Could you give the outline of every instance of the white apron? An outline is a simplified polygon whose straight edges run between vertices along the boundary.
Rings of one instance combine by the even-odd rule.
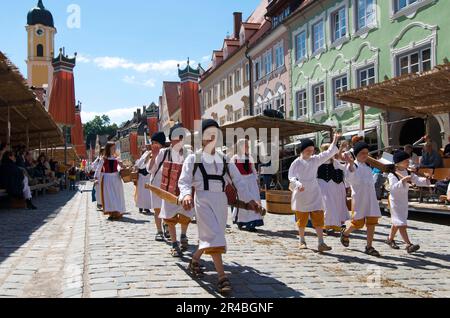
[[[318,182],[317,175],[319,167],[330,159],[339,151],[336,145],[331,145],[328,150],[310,158],[309,160],[305,160],[301,157],[294,161],[290,168],[288,177],[295,190],[293,191],[292,198],[292,211],[306,213],[324,210],[324,205],[321,190]],[[303,186],[305,191],[301,192],[299,190]]]
[[[319,184],[323,198],[325,209],[325,226],[330,227],[340,226],[349,219],[349,213],[346,200],[346,191],[345,184],[343,183],[338,184],[331,179],[329,182],[319,179]]]
[[[351,186],[352,192],[352,201],[354,213],[353,218],[355,220],[362,220],[368,217],[376,217],[380,218],[382,217],[378,199],[377,199],[372,170],[367,164],[356,161],[353,173],[350,170],[348,166],[346,170],[346,179]]]
[[[390,186],[390,197],[389,195],[390,210],[392,223],[394,226],[401,227],[407,226],[407,223],[409,211],[409,207],[408,194],[410,187],[409,183],[404,183],[395,175],[391,173],[388,177]],[[427,186],[430,184],[426,178],[419,178],[417,175],[413,174],[411,175],[412,183],[418,186]],[[398,171],[398,173],[404,177],[408,176],[408,171]]]
[[[146,176],[139,173],[138,178],[136,189],[136,205],[139,209],[143,209],[150,210],[152,207],[152,202],[151,191],[145,188],[145,184],[150,183],[150,173]],[[149,154],[149,150],[142,155],[142,157],[135,163],[135,167],[140,170],[142,169],[146,169],[146,164],[145,160]]]
[[[264,226],[263,217],[254,211],[247,210],[234,208],[232,218],[235,223],[242,226],[250,225],[260,226]],[[252,174],[246,175],[241,175],[247,185],[247,190],[250,198],[261,205],[261,200],[260,189],[258,183],[258,177],[255,169],[252,169]],[[246,158],[243,156],[239,156],[235,155],[231,160],[231,162],[242,162]],[[255,161],[251,160],[252,164]]]
[[[103,211],[108,213],[111,212],[116,212],[125,213],[126,211],[124,193],[123,183],[121,178],[118,172],[116,173],[103,173],[101,180],[101,191],[102,199]]]
[[[213,248],[218,247],[226,247],[227,245],[225,235],[228,216],[228,206],[226,194],[222,192],[196,191],[195,196],[195,206],[197,223],[199,240],[199,249]]]

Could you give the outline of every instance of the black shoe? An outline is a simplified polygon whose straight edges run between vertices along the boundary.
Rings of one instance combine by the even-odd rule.
[[[164,236],[166,239],[170,239],[170,231],[169,233],[168,225],[166,224],[163,225],[164,232]]]
[[[27,209],[30,210],[37,210],[37,207],[33,205],[32,201],[31,200],[31,199],[27,200],[26,201]]]
[[[420,250],[420,245],[416,245],[412,244],[410,245],[406,248],[406,249],[408,253],[408,254],[412,254]]]
[[[389,239],[384,242],[391,247],[391,248],[395,250],[399,250],[400,249],[398,245],[396,244],[395,240],[389,240]]]
[[[143,213],[143,209],[139,209],[139,213],[142,214]]]

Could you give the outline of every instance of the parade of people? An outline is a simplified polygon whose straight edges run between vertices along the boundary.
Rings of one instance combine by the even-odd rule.
[[[0,298],[174,298],[180,314],[200,309],[189,298],[218,298],[230,300],[222,310],[242,312],[253,298],[319,298],[450,297],[450,125],[450,44],[445,40],[450,29],[449,0],[327,0],[151,1],[135,0],[123,3],[58,0],[27,0],[3,2],[0,54]],[[330,314],[343,307],[304,306]],[[165,316],[173,314],[172,307],[157,303]],[[255,302],[254,306],[270,306],[270,302]]]

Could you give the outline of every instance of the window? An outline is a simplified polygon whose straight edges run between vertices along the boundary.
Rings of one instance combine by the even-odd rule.
[[[273,17],[272,22],[272,28],[275,28],[285,20],[291,13],[291,9],[288,5],[288,7],[282,11],[282,13],[277,16]]]
[[[272,51],[270,50],[264,55],[263,59],[264,63],[264,67],[265,75],[267,75],[271,73],[272,71],[272,63],[273,65],[272,56]]]
[[[38,44],[36,50],[36,56],[39,57],[43,57],[44,55],[44,49],[42,44]]]
[[[235,76],[235,86],[238,90],[241,86],[241,71],[239,68],[237,71],[236,69]]]
[[[248,62],[245,66],[245,82],[249,82],[250,80],[250,65]]]
[[[314,99],[313,104],[313,112],[316,113],[323,112],[325,109],[325,88],[324,83],[316,84],[313,88]]]
[[[357,0],[357,28],[358,30],[369,27],[374,25],[376,21],[376,5],[375,0]]]
[[[284,114],[285,112],[285,95],[283,95],[275,99],[276,110]]]
[[[307,49],[306,44],[307,46],[306,35],[306,31],[304,31],[296,35],[295,39],[296,61],[299,61],[305,58],[306,58],[307,53]]]
[[[298,118],[305,117],[306,117],[308,112],[307,109],[307,95],[306,90],[303,90],[296,93],[296,98],[297,114]]]
[[[222,80],[220,86],[220,98],[224,98],[225,96],[225,91],[226,81],[224,80]]]
[[[337,98],[337,94],[341,92],[344,92],[348,90],[348,79],[347,75],[343,75],[345,76],[338,77],[333,80],[334,103],[334,108],[336,109],[338,108],[346,105],[346,103],[342,101]]]
[[[233,114],[232,109],[228,109],[227,112],[227,119],[226,117],[227,122],[233,122],[234,112]]]
[[[227,89],[227,93],[228,95],[233,94],[233,76],[231,73],[228,77]]]
[[[313,53],[315,53],[321,49],[323,49],[325,45],[324,28],[324,24],[322,19],[321,21],[320,21],[313,25],[312,29],[313,37]]]
[[[375,70],[374,66],[371,66],[366,68],[358,70],[358,87],[361,87],[368,86],[375,83]]]
[[[256,105],[255,110],[255,114],[256,116],[261,115],[262,111],[261,107],[260,105]]]
[[[234,120],[235,122],[240,120],[242,117],[242,109],[237,111],[234,113]]]
[[[277,69],[283,66],[284,66],[284,50],[283,43],[281,43],[275,47],[275,64]]]
[[[255,80],[257,81],[261,78],[262,68],[261,59],[260,59],[256,61],[255,64],[254,69],[255,67]]]
[[[417,2],[417,0],[395,0],[395,12],[397,12]]]
[[[214,104],[217,103],[218,99],[218,88],[216,84],[213,89],[213,102]]]
[[[347,8],[343,7],[336,11],[331,14],[332,32],[332,42],[334,42],[340,39],[345,37],[347,35],[346,16],[346,9]]]
[[[399,57],[397,61],[397,65],[398,65],[397,69],[398,75],[402,75],[406,74],[413,73],[425,72],[431,70],[432,66],[431,57],[431,50],[428,46],[428,48],[424,48],[407,54]]]

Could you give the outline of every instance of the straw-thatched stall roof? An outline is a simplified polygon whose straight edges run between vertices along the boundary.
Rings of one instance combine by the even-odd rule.
[[[63,134],[34,93],[28,86],[25,80],[15,65],[0,51],[0,137],[2,141],[6,141],[8,133],[8,112],[11,125],[11,145],[23,144],[28,146],[30,149],[43,147],[53,147],[60,146],[64,144]],[[28,132],[28,141],[27,138],[27,130]]]
[[[65,161],[65,151],[64,147],[57,147],[57,148],[49,150],[48,155],[51,158],[55,161],[59,162],[60,163],[64,163]],[[68,147],[67,150],[67,163],[70,164],[74,161],[76,163],[80,161],[80,159],[74,147]]]
[[[327,132],[332,131],[333,127],[326,125],[283,119],[274,118],[265,116],[258,116],[254,117],[248,117],[236,122],[222,126],[222,130],[225,134],[227,129],[238,129],[240,128],[246,130],[251,128],[260,129],[268,129],[268,134],[270,134],[270,130],[274,128],[279,129],[279,138],[282,140],[290,137],[303,135],[325,131]]]
[[[429,72],[409,74],[369,86],[340,93],[338,97],[340,100],[366,106],[378,108],[383,110],[404,112],[420,116],[441,114],[450,112],[450,63],[438,66]]]

